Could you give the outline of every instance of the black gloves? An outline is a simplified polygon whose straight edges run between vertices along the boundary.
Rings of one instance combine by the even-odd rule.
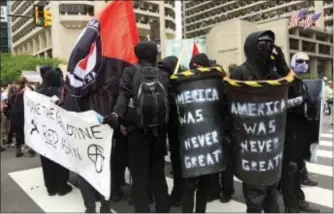
[[[278,70],[278,73],[283,76],[286,76],[290,71],[289,67],[285,59],[284,53],[283,53],[281,48],[275,45],[274,48],[275,49],[277,54],[273,54],[275,57],[275,64]]]
[[[117,114],[113,112],[114,113],[112,113],[103,119],[103,124],[107,124],[112,128],[114,129],[118,127],[119,125],[119,119]]]

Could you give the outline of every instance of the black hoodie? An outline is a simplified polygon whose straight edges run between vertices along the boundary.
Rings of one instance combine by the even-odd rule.
[[[210,67],[210,61],[207,55],[203,53],[199,53],[201,54],[198,54],[192,57],[190,61],[189,66],[190,69],[194,69],[198,67],[198,66],[205,67]]]
[[[142,41],[136,45],[135,49],[135,53],[138,59],[138,64],[134,66],[130,66],[124,69],[124,71],[120,80],[119,89],[119,95],[116,103],[113,110],[119,117],[123,118],[127,110],[128,105],[130,98],[133,98],[136,91],[133,87],[136,82],[140,81],[141,76],[137,72],[140,67],[155,67],[156,65],[158,51],[156,43],[148,41]],[[163,75],[165,75],[167,82],[169,79],[169,74],[163,71]]]
[[[40,69],[40,75],[41,77],[43,82],[42,83],[36,90],[40,90],[39,89],[44,86],[42,86],[44,82],[45,75],[47,72],[48,71],[53,69],[52,67],[47,65],[42,65],[44,66],[40,66],[39,71]]]
[[[244,51],[246,60],[241,66],[237,66],[230,75],[231,79],[244,80],[258,80],[277,79],[281,77],[277,71],[275,71],[274,66],[275,62],[271,60],[264,66],[258,59],[257,46],[257,42],[260,37],[264,35],[268,35],[275,40],[275,34],[271,31],[267,31],[260,31],[252,33],[246,38],[244,46]]]
[[[174,71],[177,64],[178,58],[174,56],[168,56],[161,60],[158,64],[158,68],[163,71],[167,72],[168,74],[172,75]],[[181,70],[179,66],[179,71]]]
[[[62,77],[60,73],[55,69],[54,69],[46,71],[44,77],[43,83],[41,86],[37,91],[38,93],[51,97],[55,95],[58,97],[60,97],[62,81]]]

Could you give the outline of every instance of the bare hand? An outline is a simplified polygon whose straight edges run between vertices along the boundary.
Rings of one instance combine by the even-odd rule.
[[[120,129],[121,133],[125,136],[127,135],[127,128],[122,125],[120,125]]]

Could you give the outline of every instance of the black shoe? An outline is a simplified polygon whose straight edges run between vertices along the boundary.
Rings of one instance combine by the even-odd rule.
[[[133,205],[133,200],[131,196],[128,200],[128,204],[131,205]]]
[[[220,202],[222,203],[226,203],[231,202],[229,201],[233,198],[232,197],[231,195],[222,195],[224,196],[220,197]]]
[[[305,201],[300,201],[299,204],[299,209],[301,212],[310,213],[320,213],[320,210],[316,208],[310,206],[309,203],[308,203]]]
[[[57,195],[56,194],[56,192],[48,191],[48,195],[51,196]]]
[[[86,208],[85,213],[96,213],[95,207],[94,209],[87,209]]]
[[[2,152],[6,150],[5,148],[1,147],[0,150],[0,152]]]
[[[309,179],[301,180],[301,184],[305,186],[318,186],[318,183],[317,182],[312,180],[308,178]]]
[[[32,157],[36,156],[36,152],[34,150],[30,149],[29,148],[28,153],[30,156],[31,157]]]
[[[125,194],[121,191],[114,191],[116,192],[112,192],[111,195],[110,200],[113,202],[121,201],[123,199],[124,195]]]
[[[300,210],[296,209],[286,208],[285,209],[284,213],[300,213]]]
[[[171,195],[170,194],[169,199],[170,206],[178,207],[182,205],[182,202],[181,197],[177,197],[173,195]]]
[[[16,153],[15,157],[17,157],[18,158],[23,156],[24,155],[22,151],[21,152],[21,148],[16,148]]]
[[[100,213],[112,213],[112,211],[110,209],[110,203],[107,201],[105,201],[101,203]]]
[[[72,191],[72,187],[71,186],[67,184],[65,187],[66,188],[60,189],[62,190],[57,191],[57,193],[59,196],[63,196],[71,192]]]

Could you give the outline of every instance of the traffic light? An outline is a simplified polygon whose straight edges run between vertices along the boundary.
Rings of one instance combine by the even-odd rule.
[[[44,10],[44,27],[51,27],[52,25],[52,15],[51,11],[47,10]]]
[[[34,5],[34,22],[35,26],[40,27],[44,27],[44,6],[38,5]]]

